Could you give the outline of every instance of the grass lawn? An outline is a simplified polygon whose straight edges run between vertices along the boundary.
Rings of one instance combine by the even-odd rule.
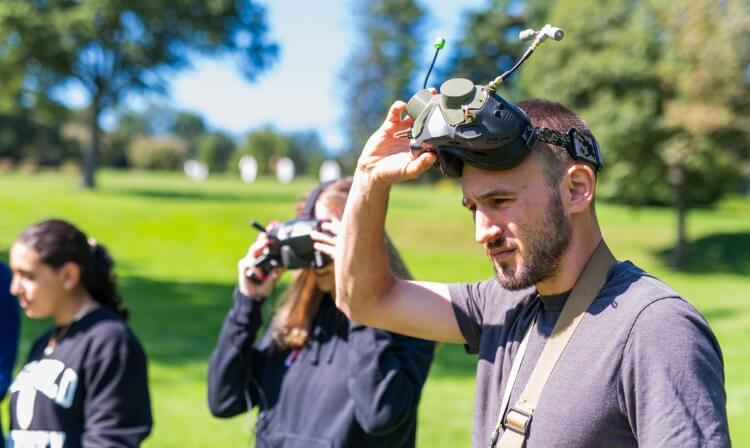
[[[30,223],[50,216],[70,219],[109,248],[116,260],[122,293],[132,313],[131,324],[145,346],[150,362],[149,368],[155,425],[146,447],[222,447],[247,446],[252,438],[248,416],[223,421],[211,417],[206,406],[206,364],[231,298],[237,261],[257,234],[248,222],[290,218],[293,203],[314,184],[311,179],[283,186],[267,179],[248,186],[230,178],[213,178],[204,183],[191,183],[176,174],[152,174],[101,172],[99,189],[93,192],[79,190],[77,177],[46,173],[29,176],[0,174],[0,259],[7,260],[7,249],[19,232]],[[697,210],[688,215],[692,262],[686,272],[677,272],[667,267],[668,248],[674,237],[674,217],[671,210],[649,208],[633,209],[607,204],[596,205],[605,235],[617,258],[630,259],[676,288],[706,316],[717,335],[724,353],[730,424],[734,446],[750,446],[750,304],[746,302],[750,283],[750,201],[734,197],[715,209]],[[474,243],[471,216],[460,207],[460,190],[449,183],[436,186],[400,186],[394,189],[387,226],[416,279],[442,281],[470,281],[488,277],[492,273],[481,249]],[[469,446],[473,404],[475,358],[465,355],[458,345],[441,345],[423,394],[417,445],[437,447]],[[25,320],[19,366],[32,340],[50,323]],[[7,425],[7,402],[3,404],[3,425]]]

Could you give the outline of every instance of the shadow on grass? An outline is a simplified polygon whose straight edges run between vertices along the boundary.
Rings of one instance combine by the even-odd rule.
[[[177,364],[208,360],[219,333],[225,315],[231,306],[232,285],[225,285],[209,283],[179,283],[155,281],[147,278],[129,277],[118,280],[118,286],[126,307],[130,310],[129,324],[144,347],[150,361],[155,361],[165,364]],[[32,343],[53,325],[51,320],[22,318],[22,334],[17,363],[21,363],[26,357]],[[7,261],[7,251],[0,251],[0,260]]]
[[[132,310],[131,325],[144,345],[151,360],[166,364],[179,364],[185,362],[203,361],[207,362],[217,340],[223,320],[231,305],[233,285],[229,284],[203,283],[167,283],[145,278],[132,277],[121,280],[121,288],[126,304]],[[430,375],[443,377],[450,376],[474,376],[477,357],[466,354],[462,346],[454,344],[441,344],[437,351]],[[264,322],[268,322],[268,315],[273,309],[274,304],[268,303],[264,308]]]
[[[218,336],[224,318],[231,305],[233,285],[227,284],[179,282],[164,282],[142,277],[126,277],[119,281],[125,304],[131,311],[130,325],[143,344],[150,360],[166,364],[178,364],[205,360],[207,362]]]
[[[740,310],[731,308],[717,308],[713,309],[708,309],[700,312],[708,322],[713,322],[722,319],[736,316]]]
[[[173,366],[198,362],[207,362],[217,340],[225,316],[231,305],[234,284],[199,282],[168,282],[142,277],[125,277],[119,279],[118,284],[126,306],[130,311],[131,316],[129,324],[144,346],[150,361]],[[430,375],[442,377],[455,376],[474,376],[477,357],[466,354],[462,346],[454,344],[442,344],[438,347]],[[19,362],[24,359],[32,342],[51,326],[48,320],[23,319],[23,329],[22,342],[19,353]],[[268,320],[274,306],[270,301],[264,308],[264,323]],[[7,250],[0,252],[0,259],[7,261]],[[284,288],[280,284],[279,291]]]
[[[721,233],[705,236],[689,242],[687,250],[688,254],[688,262],[683,271],[693,273],[713,273],[750,274],[750,233]],[[673,248],[670,247],[656,251],[656,255],[667,265],[671,265]]]
[[[476,364],[479,358],[475,355],[467,354],[463,346],[459,344],[449,344],[441,344],[436,348],[435,357],[430,372],[430,376],[443,377],[474,377],[476,372]]]
[[[235,193],[227,192],[199,191],[172,190],[160,189],[127,188],[110,188],[102,191],[116,195],[123,196],[129,196],[146,199],[164,199],[180,201],[240,201],[270,203],[294,203],[301,198],[301,194],[289,193],[257,193],[245,191],[239,191]]]

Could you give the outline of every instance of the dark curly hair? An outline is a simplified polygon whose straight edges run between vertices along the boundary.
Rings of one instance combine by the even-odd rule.
[[[35,250],[43,263],[57,269],[69,262],[79,265],[81,273],[80,282],[95,301],[110,309],[124,320],[128,320],[129,312],[123,305],[122,300],[117,290],[116,281],[113,271],[114,262],[104,246],[89,238],[80,230],[69,222],[59,219],[51,219],[36,223],[29,227],[18,237],[17,241]]]

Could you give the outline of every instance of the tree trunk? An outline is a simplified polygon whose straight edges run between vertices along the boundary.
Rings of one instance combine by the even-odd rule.
[[[94,189],[96,185],[95,174],[98,161],[98,157],[100,152],[100,129],[98,124],[98,120],[101,112],[101,95],[99,89],[92,96],[92,101],[90,107],[90,122],[91,144],[84,156],[84,170],[83,187],[87,189]]]
[[[680,166],[681,174],[680,179],[676,186],[675,209],[677,216],[677,238],[673,253],[673,265],[679,269],[683,269],[687,266],[688,260],[686,226],[687,204],[687,195],[685,178],[682,166]]]

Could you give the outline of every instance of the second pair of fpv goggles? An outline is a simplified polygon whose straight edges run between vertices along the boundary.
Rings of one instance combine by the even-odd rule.
[[[574,159],[591,163],[598,171],[603,165],[598,144],[592,135],[583,133],[573,127],[564,133],[554,129],[533,127],[527,116],[519,107],[496,94],[495,89],[526,60],[539,44],[548,38],[561,40],[564,32],[560,29],[546,25],[540,31],[526,30],[521,33],[521,39],[535,39],[522,57],[514,66],[487,85],[476,85],[470,80],[458,78],[443,82],[437,95],[424,88],[415,94],[407,104],[406,113],[415,120],[408,132],[411,151],[434,150],[437,155],[437,165],[445,176],[461,177],[464,162],[485,170],[505,170],[515,167],[527,156],[538,141],[564,147]],[[436,42],[436,56],[445,41]]]
[[[262,233],[266,233],[269,241],[267,246],[262,253],[255,261],[254,265],[261,271],[260,276],[250,270],[245,274],[256,284],[262,283],[270,272],[275,268],[282,267],[288,269],[323,268],[332,262],[330,257],[314,248],[315,242],[312,238],[312,231],[322,231],[321,226],[323,221],[315,217],[315,205],[322,192],[334,181],[329,181],[321,184],[310,194],[302,210],[296,218],[284,222],[273,228],[269,229],[254,221],[252,225]]]

